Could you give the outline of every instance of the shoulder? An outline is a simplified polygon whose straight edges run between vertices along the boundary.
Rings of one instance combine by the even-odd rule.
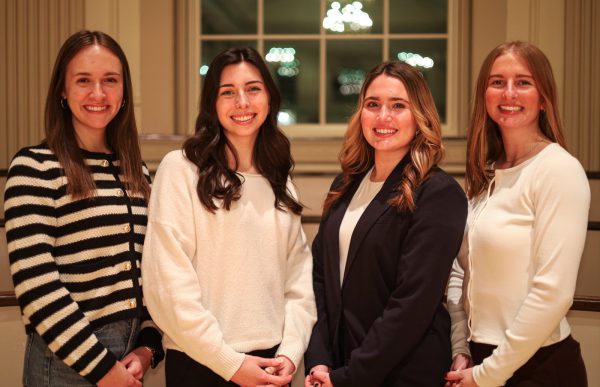
[[[537,162],[538,168],[542,165],[544,169],[551,169],[556,172],[571,173],[576,172],[585,172],[580,162],[566,150],[558,144],[552,143],[545,148],[540,155],[541,156],[538,163]]]
[[[22,162],[34,164],[39,164],[57,162],[57,158],[53,152],[44,144],[34,146],[30,146],[22,148],[15,154],[12,160],[11,164],[16,164]]]
[[[195,165],[187,159],[183,150],[179,149],[170,152],[166,154],[160,163],[157,171],[166,170],[184,170],[191,169],[195,170]]]
[[[577,191],[584,192],[589,192],[589,182],[585,170],[579,161],[566,150],[554,142],[546,147],[532,165],[531,172],[527,175],[531,177],[530,182],[532,188],[536,189],[540,192],[544,192],[552,190],[554,192],[564,191],[573,192]]]
[[[8,173],[8,177],[16,175],[26,175],[44,178],[53,179],[62,174],[61,170],[62,170],[57,158],[49,148],[43,144],[40,145],[25,147],[21,149],[16,153],[11,161]]]
[[[442,169],[436,166],[437,167],[433,167],[428,177],[421,185],[418,189],[423,190],[445,191],[457,194],[465,198],[466,199],[464,191],[458,183],[455,178],[450,175]]]

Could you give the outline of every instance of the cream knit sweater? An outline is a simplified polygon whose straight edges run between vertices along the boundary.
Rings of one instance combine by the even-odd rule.
[[[166,348],[180,350],[229,381],[241,365],[245,352],[270,348],[280,343],[277,354],[286,355],[297,367],[305,351],[316,317],[316,311],[312,286],[312,259],[300,221],[300,216],[274,208],[274,194],[267,180],[259,175],[243,174],[242,197],[233,203],[231,209],[209,213],[201,204],[196,193],[197,169],[180,151],[173,151],[164,158],[157,172],[149,206],[149,219],[145,244],[142,270],[146,303],[156,323],[164,332],[164,344]],[[295,194],[291,182],[288,187]]]

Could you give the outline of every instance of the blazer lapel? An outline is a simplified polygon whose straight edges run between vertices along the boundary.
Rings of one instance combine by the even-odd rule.
[[[410,159],[410,154],[407,154],[398,164],[386,180],[380,191],[367,207],[356,225],[351,238],[342,288],[344,286],[346,277],[352,268],[353,263],[356,258],[359,248],[370,229],[377,220],[390,206],[387,201],[395,195],[397,187],[400,184],[404,168]],[[358,186],[358,184],[349,198],[345,208],[347,207]],[[337,255],[339,258],[339,246]]]

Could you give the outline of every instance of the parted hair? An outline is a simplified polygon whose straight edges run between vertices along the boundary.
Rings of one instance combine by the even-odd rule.
[[[539,48],[532,44],[519,41],[510,41],[499,45],[490,52],[483,62],[478,76],[467,138],[466,184],[467,196],[471,199],[477,196],[486,190],[490,183],[493,173],[490,167],[504,152],[504,147],[499,127],[489,116],[486,108],[485,97],[492,68],[495,61],[498,57],[510,53],[522,59],[526,64],[533,77],[537,89],[541,97],[543,109],[540,113],[538,119],[539,127],[544,136],[566,148],[557,101],[557,89],[555,80],[549,60]]]
[[[142,160],[134,111],[131,76],[129,67],[125,54],[117,42],[107,34],[99,31],[90,31],[84,30],[75,33],[66,39],[59,51],[52,73],[45,106],[45,142],[56,156],[64,171],[67,181],[67,192],[75,197],[81,198],[93,196],[96,186],[90,171],[84,161],[84,156],[78,145],[76,134],[72,121],[72,113],[62,96],[65,88],[67,67],[70,62],[82,49],[96,45],[105,47],[119,59],[122,68],[123,86],[123,105],[106,128],[106,142],[119,161],[126,189],[142,194],[147,200],[150,194],[150,185],[143,172]]]
[[[432,168],[442,160],[444,153],[441,138],[441,125],[432,94],[425,80],[420,72],[404,62],[396,61],[388,61],[378,65],[367,74],[360,91],[357,108],[350,120],[345,134],[341,151],[339,157],[342,169],[341,184],[329,191],[324,204],[324,214],[328,212],[332,205],[340,199],[359,176],[370,169],[374,163],[374,150],[364,137],[361,124],[361,114],[365,98],[366,91],[375,78],[382,75],[393,77],[401,81],[407,90],[410,109],[415,119],[417,126],[417,131],[410,145],[409,155],[410,159],[403,171],[403,178],[397,189],[397,194],[388,202],[402,212],[412,212],[416,209],[414,193],[416,189],[428,176]]]
[[[281,210],[289,209],[296,214],[300,214],[303,207],[287,189],[287,180],[294,166],[289,141],[277,124],[277,117],[281,102],[280,94],[260,54],[252,48],[229,48],[216,56],[211,63],[204,79],[200,101],[200,110],[196,122],[194,135],[185,141],[183,148],[186,157],[197,166],[198,172],[197,194],[201,203],[208,211],[215,212],[218,208],[213,199],[222,200],[224,210],[229,210],[233,201],[240,199],[243,177],[234,170],[239,163],[236,149],[226,136],[217,114],[216,107],[221,75],[226,66],[245,62],[254,66],[260,73],[269,96],[269,113],[259,129],[253,151],[253,160],[258,172],[268,180],[275,196],[275,207]],[[227,149],[234,156],[234,168],[230,167],[227,158]]]

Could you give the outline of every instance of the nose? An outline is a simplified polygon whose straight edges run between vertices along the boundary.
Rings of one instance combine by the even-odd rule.
[[[517,90],[513,82],[508,82],[505,89],[504,90],[504,94],[505,98],[509,99],[513,99],[517,97]]]
[[[246,96],[245,92],[241,92],[237,94],[236,102],[236,106],[239,108],[244,108],[248,107],[249,103],[249,101],[247,95]]]
[[[106,95],[105,94],[102,83],[100,82],[96,82],[92,85],[91,96],[97,98],[102,98]]]
[[[378,119],[384,121],[391,121],[392,116],[391,115],[391,109],[384,105],[381,108],[378,115]]]

